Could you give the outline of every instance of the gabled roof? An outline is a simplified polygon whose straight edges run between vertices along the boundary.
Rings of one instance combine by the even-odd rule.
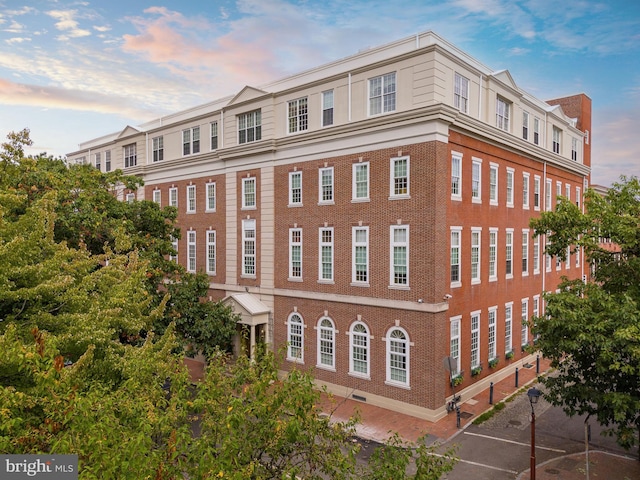
[[[237,293],[229,296],[223,299],[223,303],[227,304],[230,301],[234,301],[240,306],[248,313],[251,315],[255,315],[267,313],[271,310],[255,296],[249,293]]]
[[[269,94],[268,92],[249,86],[245,86],[242,90],[231,99],[227,105],[228,106],[262,97]]]
[[[516,90],[519,90],[513,78],[508,70],[499,70],[501,71],[492,72],[490,76],[495,78],[505,84]]]
[[[137,134],[141,132],[141,130],[137,129],[134,127],[128,125],[118,134],[116,138],[118,139]]]

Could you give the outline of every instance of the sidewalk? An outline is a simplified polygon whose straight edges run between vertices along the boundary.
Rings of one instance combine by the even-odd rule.
[[[629,480],[640,479],[640,462],[630,458],[599,451],[589,451],[589,479],[598,480]],[[582,480],[587,478],[586,473],[585,452],[556,458],[545,463],[536,466],[536,480]],[[529,469],[515,477],[519,480],[530,480],[530,473]]]

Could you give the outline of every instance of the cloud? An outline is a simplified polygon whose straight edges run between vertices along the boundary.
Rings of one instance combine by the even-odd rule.
[[[58,20],[58,22],[54,24],[58,30],[65,32],[65,34],[58,37],[59,40],[66,40],[70,38],[86,37],[92,34],[89,30],[78,28],[78,22],[74,17],[78,14],[77,10],[52,10],[45,13],[51,17]]]
[[[15,37],[4,40],[6,44],[12,45],[19,44],[25,42],[30,42],[32,38],[20,37]]]

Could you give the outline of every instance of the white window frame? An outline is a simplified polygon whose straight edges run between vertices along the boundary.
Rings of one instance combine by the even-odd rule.
[[[541,177],[538,175],[534,175],[534,210],[536,211],[540,211],[541,203],[541,193],[540,189],[541,185]]]
[[[188,185],[186,189],[186,213],[196,213],[196,185]]]
[[[498,255],[498,228],[492,226],[489,230],[489,251],[488,255],[489,265],[489,281],[497,281],[498,275],[497,277]]]
[[[509,279],[513,278],[513,272],[514,268],[513,263],[513,240],[514,228],[507,228],[505,234],[505,266],[506,278]]]
[[[506,167],[506,203],[507,207],[514,207],[514,180],[515,170],[510,167]]]
[[[304,364],[304,332],[305,326],[303,317],[297,312],[293,312],[289,316],[287,320],[287,360],[292,362]]]
[[[94,162],[95,168],[99,171],[101,171],[101,154],[102,153],[98,152],[94,154]]]
[[[533,274],[536,275],[540,274],[540,236],[534,236],[533,241]]]
[[[210,150],[213,151],[218,149],[219,147],[219,135],[218,122],[214,121],[210,123]]]
[[[397,95],[397,91],[396,72],[391,72],[386,74],[373,77],[368,80],[368,115],[373,116],[396,111]],[[374,83],[380,82],[379,89]]]
[[[525,298],[521,300],[521,319],[522,323],[521,332],[521,346],[529,345],[528,326],[528,319],[529,321],[528,312],[528,307],[529,299]]]
[[[195,272],[197,265],[197,260],[196,256],[197,254],[196,235],[196,231],[192,230],[187,230],[187,272]]]
[[[536,145],[540,145],[541,141],[540,134],[540,118],[536,117],[534,117],[533,130],[533,143]]]
[[[175,255],[170,254],[169,256],[169,260],[178,263],[178,255],[179,251],[178,248],[179,244],[177,238],[171,237],[171,241],[173,250],[175,251]]]
[[[565,195],[566,199],[570,201],[570,200],[571,187],[569,183],[565,184]]]
[[[349,332],[349,375],[370,380],[370,360],[371,354],[370,349],[372,337],[368,327],[360,319],[351,325]],[[363,353],[364,359],[356,358],[356,352]],[[365,371],[356,368],[356,365],[361,365]],[[362,327],[362,332],[360,327]]]
[[[409,286],[409,229],[409,225],[392,225],[390,228],[390,286],[395,287],[408,288]],[[397,262],[396,252],[401,253],[404,249],[404,262],[401,264]],[[404,230],[405,236],[404,240],[396,240],[396,233]],[[404,268],[404,281],[402,281],[402,271]]]
[[[469,79],[460,74],[455,71],[454,80],[454,108],[455,108],[464,113],[469,113]]]
[[[523,205],[523,209],[529,210],[530,206],[530,189],[529,191],[530,183],[530,174],[527,172],[523,172],[523,182],[522,193]]]
[[[155,189],[152,194],[153,196],[153,202],[159,205],[161,205],[161,190],[159,189]]]
[[[576,206],[580,208],[581,206],[581,188],[578,186],[576,186],[575,189],[575,199]]]
[[[241,277],[252,278],[256,278],[257,266],[257,253],[256,249],[257,243],[256,219],[246,219],[242,221],[242,272]],[[249,251],[252,247],[253,252]]]
[[[577,162],[578,160],[578,140],[574,137],[572,137],[571,158],[572,160]]]
[[[471,227],[471,243],[470,260],[471,258],[470,270],[471,284],[479,284],[481,281],[481,241],[482,231],[481,227]]]
[[[137,165],[137,143],[131,143],[133,144],[124,145],[123,150],[124,168],[128,168],[133,167]]]
[[[369,201],[370,189],[370,162],[360,162],[352,164],[352,202]],[[366,195],[359,192],[358,186],[364,185],[365,183],[366,191]],[[360,174],[364,169],[366,180],[363,180]]]
[[[125,197],[126,202],[129,203],[133,203],[136,199],[136,194],[134,193],[127,193]]]
[[[302,228],[289,228],[289,281],[302,281],[303,253]]]
[[[176,187],[171,187],[169,190],[169,206],[171,206],[177,208],[178,206],[178,188]]]
[[[334,90],[333,89],[322,92],[321,99],[322,104],[321,107],[321,126],[323,127],[330,126],[334,124]]]
[[[461,340],[461,316],[456,316],[451,318],[450,319],[450,337],[449,356],[455,359],[456,363],[451,373],[453,378],[461,373],[461,360],[460,356]]]
[[[505,354],[513,351],[513,341],[512,343],[513,335],[513,302],[506,302],[505,305]]]
[[[256,177],[246,177],[242,179],[242,209],[257,209],[257,182]],[[252,185],[252,191],[248,191],[248,186]]]
[[[545,211],[551,211],[552,209],[552,180],[550,179],[546,179],[545,182]]]
[[[557,154],[562,154],[562,130],[558,127],[554,125],[552,128],[552,151]]]
[[[511,102],[509,102],[504,98],[500,96],[496,96],[496,127],[504,131],[509,132],[510,130],[510,116]]]
[[[552,266],[552,258],[550,254],[549,253],[545,253],[545,271],[547,272],[551,272]],[[547,250],[550,245],[550,241],[547,235],[546,240],[545,251],[548,251]]]
[[[334,279],[334,231],[333,227],[321,227],[319,230],[319,258],[318,281],[322,283],[333,283]],[[328,265],[330,270],[330,277],[325,277],[326,270],[324,265]],[[329,263],[324,261],[328,259],[323,255],[328,248],[329,254]],[[330,233],[330,240],[329,242],[324,234],[325,232]]]
[[[255,142],[261,140],[261,110],[255,110],[253,111],[244,113],[237,116],[238,128],[238,144],[245,144]]]
[[[195,154],[200,153],[200,126],[188,128],[182,131],[182,156],[187,156]]]
[[[523,122],[522,120],[523,136],[522,134],[523,139],[528,141],[529,139],[529,112],[525,111],[523,111]]]
[[[319,169],[319,175],[318,204],[323,205],[334,204],[334,167],[323,167]],[[324,183],[326,179],[330,179],[330,183]]]
[[[289,173],[289,206],[302,206],[303,204],[302,200],[303,190],[302,182],[303,178],[302,175],[302,171],[294,171]]]
[[[498,188],[499,184],[499,168],[498,164],[492,162],[490,163],[489,188],[489,195],[490,205],[498,205],[499,192]]]
[[[207,274],[212,275],[216,275],[216,230],[210,230],[212,229],[206,231],[206,241],[207,255],[206,270]]]
[[[108,150],[106,151],[105,152],[105,172],[107,172],[111,171],[111,152],[112,151]]]
[[[302,97],[294,100],[288,101],[287,106],[287,132],[290,134],[297,133],[308,130],[309,121],[308,120],[308,97]]]
[[[476,157],[472,157],[472,182],[471,195],[473,203],[481,203],[482,199],[482,159]]]
[[[370,252],[369,243],[369,226],[354,226],[352,229],[352,285],[369,285],[370,276],[369,259]],[[362,265],[357,263],[358,252],[364,248],[365,258],[365,263],[364,264],[365,268],[364,273],[365,279],[358,278],[362,276],[361,270],[358,269],[358,265]],[[358,236],[359,232],[364,232],[365,240],[358,240]]]
[[[383,340],[386,344],[386,384],[401,387],[408,388],[410,384],[410,341],[409,336],[405,329],[398,326],[394,326],[387,331],[386,336]],[[401,372],[404,373],[404,379],[397,378],[397,374]],[[404,338],[393,336],[396,332]],[[396,378],[394,378],[394,371],[396,374]]]
[[[410,198],[410,160],[409,156],[404,156],[400,157],[395,157],[390,159],[390,199],[406,198]],[[397,176],[396,166],[401,162],[404,162],[405,166],[405,175]]]
[[[452,226],[450,229],[450,287],[455,288],[460,287],[462,284],[461,251],[462,235],[462,227],[456,227]],[[454,280],[454,267],[457,267],[457,279]]]
[[[481,363],[480,332],[481,312],[479,310],[470,313],[470,363],[471,369],[478,367]]]
[[[462,201],[462,164],[463,154],[456,152],[451,152],[451,199],[453,200]]]
[[[206,198],[206,203],[205,212],[216,212],[216,182],[209,182],[205,184]]]
[[[487,347],[488,360],[491,361],[497,357],[497,340],[496,336],[497,330],[497,306],[493,306],[488,308],[488,336],[487,340],[488,342]]]
[[[521,249],[522,256],[522,260],[521,264],[522,268],[522,276],[528,276],[529,274],[529,229],[522,229],[522,251]]]
[[[540,316],[540,295],[534,295],[533,297],[532,310],[532,317],[536,318]],[[540,336],[537,333],[533,335],[533,340],[535,341]],[[537,324],[534,320],[534,328]]]
[[[317,360],[316,367],[324,369],[334,371],[336,370],[336,333],[335,324],[331,318],[325,315],[318,320],[317,327]]]
[[[164,159],[163,136],[162,135],[152,138],[152,159],[153,163],[163,161]]]

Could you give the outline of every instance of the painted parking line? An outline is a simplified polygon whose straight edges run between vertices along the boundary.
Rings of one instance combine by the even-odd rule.
[[[524,446],[530,446],[530,443],[524,443],[506,439],[480,434],[465,431],[464,434],[493,440]],[[546,447],[536,445],[535,449],[545,450],[560,453],[566,453],[565,450]]]

